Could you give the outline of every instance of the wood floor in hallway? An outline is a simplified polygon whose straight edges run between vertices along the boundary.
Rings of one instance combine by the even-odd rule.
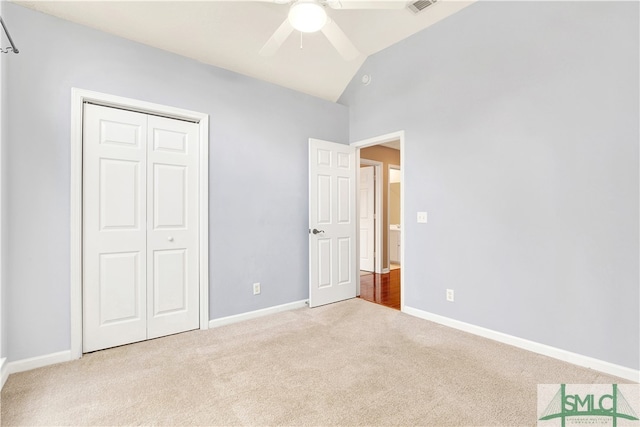
[[[395,269],[385,274],[368,273],[370,274],[361,274],[360,279],[361,283],[360,292],[360,298],[372,302],[396,309],[400,310],[400,269]]]

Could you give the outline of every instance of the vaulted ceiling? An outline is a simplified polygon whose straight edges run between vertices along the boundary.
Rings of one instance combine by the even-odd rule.
[[[259,51],[287,16],[289,5],[266,1],[187,1],[183,0],[163,1],[56,1],[15,1],[20,5],[196,60],[332,101],[336,101],[367,57],[439,21],[469,5],[474,1],[440,0],[416,14],[405,7],[393,10],[338,10],[326,7],[330,19],[334,20],[362,54],[354,60],[344,60],[321,32],[307,34],[294,31],[275,54],[267,57],[259,55]]]

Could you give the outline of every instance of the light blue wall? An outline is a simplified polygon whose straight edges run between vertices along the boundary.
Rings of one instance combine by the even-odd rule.
[[[426,30],[369,58],[339,101],[350,107],[350,139],[354,141],[399,130],[406,130],[405,175],[405,305],[635,369],[640,368],[639,245],[639,3],[633,2],[479,2]],[[417,225],[416,211],[428,210],[429,224]],[[445,302],[445,288],[455,289],[456,303]],[[370,73],[373,81],[368,87],[358,83],[362,73]]]
[[[21,50],[7,64],[10,85],[4,105],[8,107],[7,172],[7,243],[7,309],[9,360],[16,360],[70,349],[69,291],[70,92],[75,87],[208,113],[210,117],[210,297],[210,318],[217,318],[308,298],[307,240],[307,140],[312,137],[346,143],[348,139],[348,113],[345,107],[203,64],[26,9],[14,4],[6,4],[4,19],[11,24],[11,34]],[[262,295],[253,297],[251,284],[256,281],[262,282]]]

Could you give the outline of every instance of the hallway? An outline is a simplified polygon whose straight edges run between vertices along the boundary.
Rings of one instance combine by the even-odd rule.
[[[361,272],[360,281],[360,298],[372,302],[392,308],[400,310],[400,297],[401,293],[400,278],[400,268],[393,268],[389,273],[383,274],[379,274],[366,272]]]

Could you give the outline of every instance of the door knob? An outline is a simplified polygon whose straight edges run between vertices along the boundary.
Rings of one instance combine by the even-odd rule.
[[[171,236],[169,236],[167,240],[171,242],[175,239]]]
[[[312,231],[313,234],[316,235],[320,233],[324,233],[324,230],[318,230],[314,228]]]

